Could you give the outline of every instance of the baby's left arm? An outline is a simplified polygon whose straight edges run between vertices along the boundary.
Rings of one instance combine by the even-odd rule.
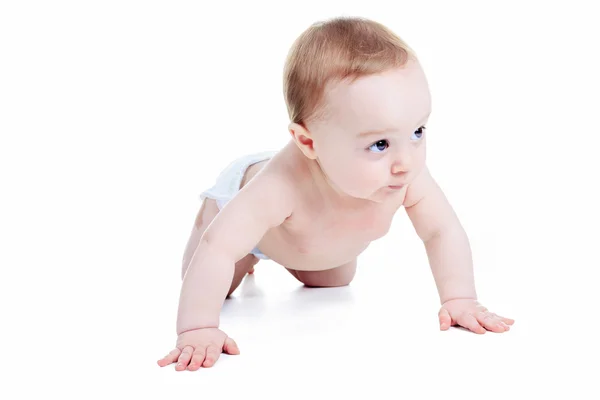
[[[439,313],[440,327],[444,331],[452,325],[460,325],[478,333],[485,333],[486,329],[498,332],[505,332],[514,321],[494,314],[478,303],[474,280],[472,256],[468,237],[453,209],[442,191],[431,175],[429,169],[425,168],[408,187],[404,204],[407,213],[418,235],[424,243],[442,306]]]

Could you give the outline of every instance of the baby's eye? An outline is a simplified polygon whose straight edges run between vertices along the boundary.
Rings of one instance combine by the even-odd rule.
[[[413,132],[413,135],[411,135],[411,140],[417,140],[421,139],[423,132],[426,128],[425,126],[421,126],[417,131]]]
[[[374,152],[383,152],[388,146],[389,148],[389,142],[386,140],[380,140],[370,146],[369,147],[370,151],[371,150],[374,148],[378,150]]]

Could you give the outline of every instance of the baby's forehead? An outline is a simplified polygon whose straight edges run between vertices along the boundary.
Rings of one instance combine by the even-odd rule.
[[[427,80],[423,70],[419,64],[411,61],[403,66],[389,69],[384,71],[369,74],[349,76],[348,78],[340,80],[333,80],[327,83],[327,91],[334,96],[338,92],[346,93],[347,92],[356,92],[379,86],[386,86],[407,87],[405,88],[427,86]]]
[[[326,111],[323,115],[332,120],[355,121],[376,121],[394,119],[401,114],[407,118],[419,117],[430,112],[431,106],[431,100],[429,92],[425,89],[421,88],[415,88],[408,90],[391,86],[383,90],[374,90],[362,92],[349,93],[345,96],[329,97],[324,108]]]
[[[326,92],[324,100],[333,111],[357,110],[374,105],[379,106],[386,102],[406,103],[423,102],[427,103],[430,97],[428,84],[423,74],[402,70],[398,72],[361,77],[355,81],[345,81],[334,83]]]

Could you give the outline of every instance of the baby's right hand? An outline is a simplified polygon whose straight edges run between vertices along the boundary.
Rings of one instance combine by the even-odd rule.
[[[186,368],[191,371],[198,370],[201,366],[206,367],[211,367],[218,359],[221,353],[224,352],[232,355],[236,355],[240,353],[237,345],[234,340],[228,337],[224,332],[217,328],[203,328],[185,332],[179,335],[177,341],[176,348],[158,362],[159,366],[163,367],[175,362],[178,362],[174,370],[183,372]]]

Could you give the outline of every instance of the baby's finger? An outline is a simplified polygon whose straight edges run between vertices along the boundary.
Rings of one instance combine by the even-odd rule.
[[[483,313],[484,312],[480,312],[475,314],[477,321],[488,330],[498,333],[504,332],[505,330],[504,326],[501,325],[501,321],[495,317],[492,313],[487,312]]]
[[[495,316],[500,319],[506,324],[511,325],[515,323],[514,319],[506,318],[502,316],[496,315],[498,314],[492,314]]]
[[[490,314],[494,316],[496,318],[500,320],[504,323],[510,325],[514,324],[514,320],[509,318],[506,318],[495,313],[491,313],[490,311]]]
[[[206,352],[206,357],[203,364],[204,367],[209,367],[213,366],[218,359],[220,355],[221,351],[219,348],[213,345],[209,345]]]
[[[190,364],[188,368],[191,371],[197,370],[201,367],[203,362],[204,362],[206,353],[206,348],[202,347],[197,347],[194,351]]]
[[[175,362],[179,356],[181,352],[180,350],[176,348],[176,349],[172,350],[169,354],[164,357],[157,362],[159,366],[163,367],[170,364]]]
[[[514,321],[497,315],[492,313],[497,323],[502,327],[503,327],[504,331],[509,331],[510,329],[510,325],[515,322]]]
[[[462,326],[476,333],[483,334],[487,331],[479,323],[477,319],[473,315],[465,313],[458,318],[457,322]]]
[[[443,308],[442,308],[438,314],[439,318],[440,328],[442,330],[448,330],[452,323],[452,320],[447,310]]]
[[[182,351],[181,355],[179,357],[178,363],[175,368],[177,371],[181,371],[185,370],[191,358],[192,354],[194,350],[192,346],[186,346]]]
[[[235,341],[231,338],[227,337],[224,344],[223,348],[225,352],[231,355],[235,355],[240,354],[240,351],[238,346]]]

